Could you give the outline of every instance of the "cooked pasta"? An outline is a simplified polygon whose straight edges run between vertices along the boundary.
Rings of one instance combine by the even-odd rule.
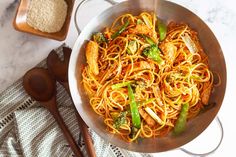
[[[83,86],[89,98],[91,107],[96,113],[104,118],[104,122],[109,132],[120,135],[126,141],[131,142],[140,137],[146,138],[166,136],[171,131],[182,132],[186,121],[196,116],[208,103],[213,84],[213,78],[212,73],[209,69],[208,60],[207,56],[202,49],[196,32],[191,29],[187,24],[170,22],[167,26],[153,13],[142,12],[141,14],[136,16],[129,14],[122,15],[115,20],[110,27],[105,28],[103,32],[94,33],[86,47],[86,53],[87,63],[82,70],[82,80]]]

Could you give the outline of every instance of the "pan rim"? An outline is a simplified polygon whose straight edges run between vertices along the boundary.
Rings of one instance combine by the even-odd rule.
[[[106,139],[108,138],[103,135],[105,134],[101,134],[99,130],[89,123],[87,123],[87,116],[81,113],[76,103],[78,104],[77,98],[76,97],[80,96],[77,88],[77,93],[74,88],[77,83],[75,79],[75,73],[78,56],[80,52],[78,51],[81,49],[82,43],[84,40],[83,36],[91,25],[95,22],[96,22],[96,18],[103,15],[117,7],[119,5],[123,5],[131,2],[129,2],[125,1],[118,4],[107,9],[103,12],[95,17],[86,25],[84,30],[81,33],[77,39],[74,45],[69,65],[69,71],[68,75],[69,80],[69,84],[71,92],[72,98],[76,106],[77,110],[80,114],[82,118],[90,128],[96,132],[101,138],[119,147],[133,151],[145,153],[154,153],[166,151],[174,149],[186,144],[194,139],[202,133],[210,124],[214,119],[219,111],[223,102],[224,96],[225,96],[227,75],[225,60],[224,55],[223,57],[223,52],[217,39],[212,31],[203,20],[191,11],[184,7],[175,3],[167,1],[166,1],[162,3],[167,3],[171,5],[174,5],[188,12],[197,18],[201,23],[205,25],[213,36],[214,37],[213,39],[216,43],[220,49],[219,48],[220,53],[221,51],[222,57],[221,59],[224,64],[224,68],[225,80],[224,84],[225,84],[223,91],[223,95],[220,101],[218,102],[220,103],[219,108],[218,108],[214,111],[215,113],[214,115],[206,126],[196,135],[192,138],[184,142],[176,147],[172,147],[169,149],[152,149],[154,150],[146,149],[135,149],[126,145],[114,143],[113,139],[112,138]],[[109,134],[109,132],[106,133]]]

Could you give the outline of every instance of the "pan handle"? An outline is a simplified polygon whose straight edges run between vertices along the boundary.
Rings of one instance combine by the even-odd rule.
[[[79,36],[81,32],[81,30],[78,25],[77,20],[77,13],[81,6],[90,0],[82,0],[78,5],[76,8],[74,16],[74,21],[75,27],[78,33]],[[103,0],[106,1],[112,5],[114,5],[118,3],[119,2],[117,2],[113,0]]]
[[[183,148],[179,148],[180,150],[191,156],[194,156],[205,157],[213,153],[218,149],[222,142],[224,135],[224,131],[222,123],[219,117],[215,117],[217,118],[215,119],[217,122],[220,129],[221,135],[220,140],[216,147],[210,151],[205,153],[194,153],[188,150]]]

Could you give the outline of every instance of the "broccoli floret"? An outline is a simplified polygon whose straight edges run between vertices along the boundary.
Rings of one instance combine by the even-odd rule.
[[[143,54],[149,58],[150,58],[159,63],[162,63],[163,60],[162,59],[160,56],[160,51],[158,47],[156,46],[158,45],[153,45],[155,44],[151,45],[148,47],[144,48],[143,53]]]

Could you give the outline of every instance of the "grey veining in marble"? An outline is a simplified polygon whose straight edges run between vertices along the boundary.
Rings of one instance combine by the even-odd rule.
[[[16,10],[17,5],[18,7],[19,1],[17,0],[1,0],[0,5],[0,63],[0,82],[1,86],[0,91],[4,90],[8,86],[23,75],[27,70],[34,66],[42,60],[46,58],[51,49],[55,48],[62,43],[52,40],[46,39],[17,31],[13,28],[12,23]],[[71,47],[73,42],[68,43]],[[74,39],[75,37],[71,38]]]

